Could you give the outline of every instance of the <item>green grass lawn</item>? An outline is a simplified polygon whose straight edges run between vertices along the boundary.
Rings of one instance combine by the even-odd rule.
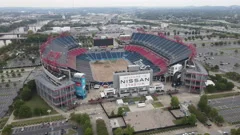
[[[240,49],[239,47],[235,48],[224,48],[219,50],[236,50]]]
[[[52,117],[47,116],[43,118],[38,118],[30,120],[26,120],[17,122],[13,122],[12,125],[15,127],[30,125],[43,123],[44,122],[48,122],[62,120],[66,119],[61,115],[57,115],[59,116],[50,116]]]
[[[156,96],[152,96],[152,97],[154,101],[158,101],[158,97]]]
[[[50,115],[51,114],[56,114],[57,112],[48,105],[39,95],[35,94],[34,94],[31,99],[32,100],[30,100],[26,102],[25,101],[25,105],[29,106],[32,110],[35,110],[33,109],[37,107],[40,108],[44,108],[52,110],[51,111]]]
[[[125,102],[134,101],[145,101],[147,99],[143,96],[139,96],[141,97],[129,97],[123,98],[124,103]]]
[[[152,104],[154,108],[164,107],[162,106],[164,105],[160,102],[153,102]]]
[[[173,120],[173,123],[176,125],[181,125],[183,122],[182,123],[183,119],[175,119],[177,120]]]
[[[209,95],[207,96],[209,100],[210,99],[221,98],[234,96],[235,94],[235,96],[240,95],[240,93],[238,92],[235,92],[231,93],[227,93],[219,94]]]
[[[129,112],[130,110],[128,106],[124,106],[122,107],[125,112]]]
[[[8,120],[8,117],[4,117],[6,118],[1,118],[0,121],[0,129],[2,129],[4,125],[5,125]]]

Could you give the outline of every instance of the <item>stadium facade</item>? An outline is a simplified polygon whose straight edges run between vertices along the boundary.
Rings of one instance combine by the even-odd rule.
[[[206,70],[198,61],[194,61],[192,62],[186,61],[185,66],[185,67],[182,73],[182,77],[181,77],[184,84],[186,88],[187,88],[189,92],[194,93],[201,93],[206,86],[205,84],[206,80],[207,82],[208,74]]]
[[[114,88],[118,91],[118,95],[121,97],[134,96],[143,95],[147,95],[148,93],[149,88],[152,84],[153,72],[151,68],[143,69],[141,70],[139,66],[138,67],[134,67],[136,69],[131,69],[132,67],[129,67],[132,65],[129,65],[128,70],[126,71],[119,72],[115,72],[113,75],[113,88]]]
[[[149,83],[152,84],[152,78],[162,76],[168,72],[168,68],[178,63],[184,63],[185,60],[192,59],[195,57],[196,53],[194,46],[185,44],[176,37],[176,41],[166,38],[162,33],[151,33],[139,32],[132,34],[129,44],[118,48],[100,48],[90,49],[82,48],[72,36],[66,34],[62,34],[55,38],[50,38],[45,43],[40,46],[40,50],[42,66],[44,70],[36,78],[36,82],[39,95],[47,101],[56,106],[70,106],[74,103],[77,95],[83,98],[86,98],[85,87],[79,88],[76,90],[77,86],[82,84],[81,80],[76,81],[74,77],[74,73],[84,73],[84,84],[92,83],[105,84],[113,83],[115,88],[119,89],[119,96],[128,96],[134,94],[135,89],[130,86],[122,85],[133,80],[127,78],[130,76],[135,77],[143,77],[143,80],[148,81],[146,78],[150,77]],[[115,60],[118,59],[124,59],[128,61],[130,65],[138,65],[140,69],[139,71],[132,72],[127,71],[120,73],[114,73],[114,79],[110,82],[99,82],[94,79],[91,71],[90,62],[102,60]],[[145,86],[140,87],[137,91],[144,92]],[[131,88],[126,92],[125,94],[126,88]],[[124,81],[120,79],[129,79]]]

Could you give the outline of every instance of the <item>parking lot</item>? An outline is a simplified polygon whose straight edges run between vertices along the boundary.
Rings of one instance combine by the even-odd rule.
[[[238,45],[230,45],[232,46],[214,47],[201,47],[197,48],[197,53],[202,55],[201,57],[197,57],[197,60],[202,61],[200,62],[205,63],[211,66],[219,65],[220,71],[227,72],[235,71],[236,72],[240,73],[240,68],[236,68],[233,66],[237,63],[240,63],[239,54],[240,53],[234,53],[235,49],[236,48],[240,48],[240,46]],[[225,63],[222,65],[220,65],[221,62]],[[220,52],[223,52],[223,54],[220,54]],[[205,56],[206,58],[203,57]],[[228,48],[225,48],[226,47]]]
[[[71,130],[75,130],[76,134],[78,133],[78,135],[83,135],[82,129],[79,127],[76,128],[71,124],[67,122],[67,123],[63,121],[57,121],[55,122],[49,123],[45,123],[34,125],[33,125],[22,127],[13,128],[13,130],[12,134],[15,135],[46,135],[44,134],[53,135],[63,135],[68,133],[70,129]],[[75,129],[72,129],[73,128]]]
[[[209,105],[219,110],[220,111],[218,111],[221,116],[223,116],[224,120],[230,123],[239,122],[240,120],[240,115],[239,117],[240,109],[240,96],[235,96],[237,97],[233,97],[217,99],[209,100]]]
[[[223,109],[227,109],[240,107],[240,96],[234,96],[236,97],[231,97],[225,98],[215,99],[209,100],[209,105],[219,110]]]
[[[17,90],[18,92],[19,88],[1,88],[0,91],[0,117],[6,116],[4,115],[7,113],[8,109],[8,107],[12,104],[13,100],[17,95]]]

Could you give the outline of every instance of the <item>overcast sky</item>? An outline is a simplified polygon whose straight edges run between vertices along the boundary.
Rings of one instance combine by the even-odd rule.
[[[161,7],[174,7],[193,6],[207,6],[205,5],[214,6],[225,6],[236,5],[240,5],[240,0],[1,0],[0,5],[0,7],[101,7],[122,6],[139,6],[150,7],[154,6]]]

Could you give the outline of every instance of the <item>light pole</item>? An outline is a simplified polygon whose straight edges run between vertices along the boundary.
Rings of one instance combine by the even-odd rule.
[[[48,110],[47,111],[49,115],[50,116],[51,111],[50,109]],[[51,117],[50,117],[50,121],[51,121]]]
[[[50,117],[50,122],[49,123],[51,130],[53,130],[53,128],[51,122],[51,116],[50,116],[51,110],[50,109],[48,110],[47,111]]]

